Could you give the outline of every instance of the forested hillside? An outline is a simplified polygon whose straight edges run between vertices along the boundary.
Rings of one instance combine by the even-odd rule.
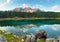
[[[8,11],[2,12],[4,11],[0,11],[0,18],[17,18],[15,17],[20,18],[60,18],[60,12],[36,12],[32,13],[24,12],[18,12],[12,11]]]

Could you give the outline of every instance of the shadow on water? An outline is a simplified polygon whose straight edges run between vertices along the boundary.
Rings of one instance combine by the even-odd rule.
[[[18,26],[19,24],[19,26],[23,25],[32,24],[38,25],[41,26],[39,25],[50,24],[60,24],[60,20],[58,19],[37,19],[35,20],[0,20],[0,26]]]

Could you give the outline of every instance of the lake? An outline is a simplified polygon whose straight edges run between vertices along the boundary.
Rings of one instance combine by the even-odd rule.
[[[0,26],[20,26],[30,24],[34,24],[40,26],[40,25],[49,24],[60,24],[60,20],[58,19],[38,19],[34,20],[0,20]]]
[[[20,36],[24,35],[32,33],[30,34],[36,34],[36,32],[38,32],[40,30],[45,30],[47,33],[48,35],[46,36],[51,38],[52,36],[52,38],[60,36],[60,20],[58,19],[38,19],[34,20],[0,20],[0,30],[5,30],[9,32],[13,33],[17,35],[22,35]]]

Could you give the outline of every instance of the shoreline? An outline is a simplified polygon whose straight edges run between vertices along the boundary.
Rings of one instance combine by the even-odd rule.
[[[0,18],[0,20],[30,20],[35,19],[33,20],[42,19],[60,19],[60,18]]]

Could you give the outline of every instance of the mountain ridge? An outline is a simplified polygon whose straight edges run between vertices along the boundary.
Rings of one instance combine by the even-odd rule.
[[[33,9],[29,7],[24,7],[26,8],[20,7],[13,9],[13,11],[20,12],[31,12],[29,13],[38,12],[46,12],[43,10],[38,9],[40,8],[33,8]]]

